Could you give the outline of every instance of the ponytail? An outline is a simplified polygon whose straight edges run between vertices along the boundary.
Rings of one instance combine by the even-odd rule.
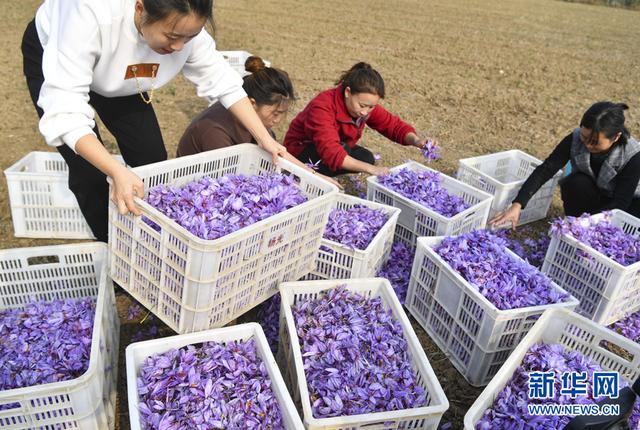
[[[367,63],[363,62],[359,62],[353,66],[347,71],[343,72],[335,85],[341,85],[345,88],[349,87],[352,94],[363,93],[375,94],[381,98],[385,98],[385,90],[384,81],[380,74]]]

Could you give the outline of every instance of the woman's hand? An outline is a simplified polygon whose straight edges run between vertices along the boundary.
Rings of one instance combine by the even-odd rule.
[[[433,146],[439,146],[438,141],[432,138],[428,137],[421,137],[414,133],[410,132],[407,135],[405,139],[405,143],[409,145],[414,146],[420,149],[424,149],[429,141],[433,142]]]
[[[346,155],[340,168],[350,172],[360,173],[359,172],[377,176],[381,175],[385,175],[389,173],[389,168],[376,166],[360,160],[356,159],[349,155]]]
[[[490,226],[494,227],[499,226],[506,224],[511,224],[511,228],[515,230],[519,220],[521,214],[522,206],[520,203],[512,203],[506,210],[501,212],[492,218],[489,222]]]
[[[273,163],[277,166],[279,157],[283,157],[284,158],[287,153],[286,147],[285,147],[269,136],[269,138],[257,143],[261,148],[268,152],[272,155]]]
[[[379,176],[386,175],[390,173],[390,169],[387,167],[371,165],[370,166],[367,172],[368,173],[375,176]]]
[[[77,153],[103,173],[112,178],[113,182],[110,193],[110,198],[118,207],[119,212],[124,215],[130,212],[136,215],[140,215],[141,211],[134,202],[134,197],[138,197],[142,198],[144,195],[144,184],[141,179],[124,165],[114,159],[106,150],[102,144],[95,135],[91,134],[81,137],[77,142],[75,148]]]
[[[117,169],[112,175],[113,185],[111,189],[110,198],[117,206],[120,213],[124,215],[131,211],[135,215],[141,215],[141,211],[134,202],[134,197],[138,197],[142,198],[144,195],[144,183],[137,175],[121,164],[121,168]]]

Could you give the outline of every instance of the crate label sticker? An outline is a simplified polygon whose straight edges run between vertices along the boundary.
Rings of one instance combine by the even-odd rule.
[[[268,248],[273,248],[271,247],[277,246],[284,242],[284,234],[281,233],[281,234],[271,237],[268,242]]]

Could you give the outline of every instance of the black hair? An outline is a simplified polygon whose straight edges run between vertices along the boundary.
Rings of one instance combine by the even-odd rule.
[[[143,0],[144,8],[146,12],[146,17],[145,22],[152,23],[165,19],[174,12],[180,15],[186,15],[192,13],[198,16],[206,19],[213,29],[215,28],[213,20],[213,0]]]
[[[367,63],[363,62],[359,62],[353,66],[347,71],[344,71],[336,83],[338,85],[342,84],[343,89],[350,88],[351,93],[355,94],[360,93],[367,93],[377,95],[381,98],[385,98],[385,88],[384,81],[381,75]]]
[[[590,130],[592,139],[596,138],[601,132],[607,139],[612,139],[619,133],[621,133],[620,137],[616,143],[625,145],[628,140],[630,133],[624,125],[625,120],[624,111],[628,109],[628,105],[621,103],[615,103],[608,101],[601,101],[595,103],[585,111],[580,122],[580,126]]]
[[[279,69],[266,66],[263,60],[260,57],[252,56],[245,61],[245,70],[252,73],[243,78],[244,82],[243,87],[249,97],[255,100],[258,105],[268,105],[270,106],[282,103],[285,101],[295,101],[295,96],[293,86],[291,81],[287,73]]]

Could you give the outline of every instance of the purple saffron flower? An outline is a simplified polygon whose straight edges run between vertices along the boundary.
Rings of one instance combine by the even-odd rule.
[[[455,237],[445,237],[434,250],[455,270],[493,304],[499,309],[503,310],[543,305],[562,302],[570,296],[566,293],[562,293],[554,287],[548,277],[529,264],[514,258],[505,252],[507,242],[498,236],[486,230],[478,230]]]
[[[58,300],[49,302],[41,301],[29,303],[22,308],[11,309],[0,311],[0,391],[74,379],[79,377],[88,370],[96,303],[94,298],[76,299]]]
[[[334,241],[354,249],[365,250],[379,231],[387,221],[388,217],[384,211],[372,209],[362,205],[355,205],[348,209],[333,209],[330,213],[323,237],[326,239]]]
[[[608,327],[614,331],[631,340],[637,343],[640,343],[640,311],[637,311],[626,316],[620,320],[609,325]]]
[[[421,150],[421,151],[427,162],[434,161],[440,158],[440,148],[433,140],[429,139]]]
[[[315,163],[309,158],[308,162],[306,163],[305,164],[305,165],[314,170],[318,170],[321,162],[321,160],[316,161]]]
[[[150,430],[171,429],[274,429],[284,429],[280,407],[273,391],[266,366],[257,354],[254,339],[246,341],[230,342],[226,344],[207,342],[197,347],[193,345],[149,357],[143,362],[137,382],[139,397],[139,411],[142,428]]]
[[[151,189],[146,199],[148,203],[198,237],[209,240],[214,240],[305,202],[307,198],[291,176],[276,174],[265,174],[256,176],[228,175],[215,179],[206,176],[179,189],[163,185]],[[150,225],[155,226],[149,221]]]
[[[300,300],[292,310],[300,344],[313,414],[316,418],[341,416],[413,408],[427,405],[427,394],[420,384],[411,364],[407,344],[401,325],[384,306],[380,297],[367,298],[349,291],[342,285],[313,300]]]
[[[131,321],[138,318],[144,311],[142,307],[140,305],[136,304],[131,304],[128,309],[127,320]]]
[[[280,294],[277,293],[266,301],[261,304],[258,310],[257,318],[261,325],[271,349],[274,354],[277,353],[279,336],[280,308],[281,303]]]
[[[406,245],[402,242],[397,242],[393,244],[391,251],[387,260],[377,274],[377,276],[388,279],[392,286],[401,303],[404,304],[409,283],[414,257],[414,252]]]
[[[579,217],[573,217],[559,218],[551,223],[550,234],[558,236],[566,234],[571,236],[624,266],[628,266],[639,261],[640,261],[640,238],[632,236],[610,222],[611,212],[605,213],[604,219],[598,221],[588,214],[584,214]],[[580,255],[588,258],[587,254],[581,251]]]
[[[509,229],[502,229],[494,231],[494,234],[504,239],[507,243],[507,247],[517,255],[530,263],[533,267],[541,268],[543,264],[546,253],[550,243],[550,238],[546,232],[536,232],[529,226],[525,226],[516,231]]]
[[[462,198],[450,193],[441,185],[442,180],[440,172],[430,171],[414,171],[407,168],[403,168],[387,175],[378,176],[377,180],[381,185],[402,195],[446,217],[452,217],[470,207]]]

